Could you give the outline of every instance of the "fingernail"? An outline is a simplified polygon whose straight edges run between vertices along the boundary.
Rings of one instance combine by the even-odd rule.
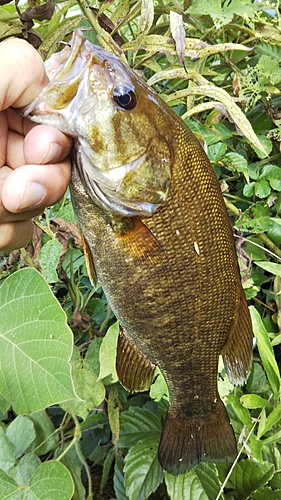
[[[60,158],[62,150],[58,143],[51,143],[49,149],[41,160],[40,163],[41,164],[46,164],[51,162],[53,163]]]
[[[30,181],[22,193],[19,200],[18,208],[19,210],[24,209],[36,207],[44,198],[46,194],[46,191],[43,186],[38,183]]]

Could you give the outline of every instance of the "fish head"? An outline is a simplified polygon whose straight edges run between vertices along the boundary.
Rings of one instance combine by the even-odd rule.
[[[74,137],[78,171],[85,188],[96,203],[112,211],[126,216],[141,215],[150,215],[160,206],[166,203],[169,194],[173,156],[170,134],[168,133],[163,110],[157,96],[133,71],[116,56],[103,49],[88,42],[80,31],[76,29],[70,43],[60,52],[52,55],[46,63],[46,72],[51,80],[35,100],[23,109],[23,114],[38,123],[49,124]]]

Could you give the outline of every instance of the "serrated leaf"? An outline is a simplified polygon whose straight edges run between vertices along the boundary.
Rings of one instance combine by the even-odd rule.
[[[59,462],[54,460],[45,462],[38,467],[31,478],[22,500],[50,500],[50,498],[58,500],[71,500],[74,490],[74,486],[70,472],[66,468],[66,467]]]
[[[213,464],[201,464],[193,470],[177,476],[174,476],[165,472],[165,481],[170,500],[217,500],[221,486],[216,468]]]
[[[114,472],[113,482],[114,484],[114,489],[116,496],[117,500],[128,500],[124,484],[124,476],[123,472],[124,466],[124,462],[121,457],[117,456],[115,461]]]
[[[267,484],[269,480],[273,477],[274,473],[274,465],[266,462],[260,463],[250,460],[242,460],[237,462],[231,474],[229,479],[229,483],[233,486],[234,490],[232,492],[233,499],[238,500],[245,500],[249,498],[251,494],[252,494],[261,487]]]
[[[72,352],[73,338],[72,333],[66,322],[66,315],[51,292],[47,284],[39,273],[33,269],[29,268],[17,271],[5,280],[0,289],[0,313],[1,317],[0,334],[0,391],[11,404],[16,412],[26,414],[72,398],[76,399],[72,384],[69,360]]]
[[[230,161],[230,166],[231,164],[232,168],[238,172],[242,172],[243,173],[247,172],[248,168],[248,165],[246,159],[241,155],[237,153],[233,152],[228,152],[230,153],[225,154],[225,158]]]
[[[116,370],[116,355],[117,343],[119,335],[119,323],[115,322],[107,331],[105,336],[102,340],[99,357],[100,363],[100,369],[98,379],[100,380],[109,377],[109,380],[103,382],[110,383],[118,382],[118,378]]]
[[[176,476],[176,477],[172,475],[165,472],[165,482],[167,487],[167,491],[171,500],[209,500],[209,499],[199,479],[194,471],[190,471],[190,472]]]
[[[160,465],[157,456],[159,440],[152,438],[147,438],[138,442],[131,448],[126,457],[126,461],[124,469],[126,493],[130,500],[145,500],[154,492],[162,481],[164,476],[163,470]]]
[[[125,411],[121,413],[120,431],[118,446],[128,448],[135,444],[139,440],[143,439],[145,437],[154,438],[159,439],[161,430],[161,424],[159,418],[155,414],[148,410],[137,407],[130,407],[129,410]]]
[[[48,283],[54,283],[58,281],[58,276],[56,270],[59,261],[62,248],[62,244],[56,239],[52,239],[45,243],[41,249],[38,256],[39,261],[42,271],[43,275]]]
[[[270,341],[268,334],[263,324],[260,316],[257,310],[252,306],[249,307],[253,328],[253,332],[258,341],[257,344],[258,350],[265,370],[270,384],[274,394],[275,398],[278,398],[280,387],[280,374],[279,370],[274,354]]]
[[[251,498],[251,500],[281,500],[281,490],[272,490],[272,489],[268,487],[264,487],[255,492]]]

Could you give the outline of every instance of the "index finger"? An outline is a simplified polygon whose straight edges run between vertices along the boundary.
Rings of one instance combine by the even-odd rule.
[[[0,110],[4,110],[11,106],[17,107],[21,107],[26,105],[33,100],[37,96],[48,81],[45,71],[43,61],[38,53],[29,43],[24,40],[18,39],[8,39],[0,43],[0,57],[1,77],[0,100]]]

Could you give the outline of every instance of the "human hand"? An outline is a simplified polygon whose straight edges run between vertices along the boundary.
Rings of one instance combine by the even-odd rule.
[[[67,156],[70,152],[72,143],[71,139],[52,127],[43,125],[36,125],[20,116],[13,108],[20,108],[26,105],[37,96],[48,81],[41,58],[34,48],[25,41],[18,39],[9,39],[0,43],[0,62],[1,72],[0,95],[0,251],[8,251],[25,246],[32,237],[33,229],[32,218],[42,212],[45,207],[56,203],[63,195],[70,180],[70,162]]]

